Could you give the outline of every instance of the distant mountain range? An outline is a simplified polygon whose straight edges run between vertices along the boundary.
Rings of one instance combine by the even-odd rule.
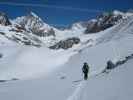
[[[27,45],[39,47],[44,46],[46,46],[52,49],[61,49],[59,48],[66,49],[71,48],[74,44],[78,44],[81,43],[81,37],[84,36],[98,33],[112,27],[115,25],[117,25],[130,16],[132,16],[133,15],[133,11],[132,10],[125,12],[121,12],[116,10],[112,12],[105,12],[98,16],[94,19],[89,20],[85,22],[83,21],[78,22],[71,25],[70,26],[69,28],[56,28],[46,23],[39,17],[33,12],[31,12],[28,14],[24,16],[18,17],[15,19],[11,20],[4,12],[0,12],[0,45]]]

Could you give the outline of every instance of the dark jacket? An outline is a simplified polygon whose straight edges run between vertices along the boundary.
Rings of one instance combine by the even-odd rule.
[[[86,75],[89,71],[89,67],[87,63],[85,63],[82,68],[83,73],[86,73]]]

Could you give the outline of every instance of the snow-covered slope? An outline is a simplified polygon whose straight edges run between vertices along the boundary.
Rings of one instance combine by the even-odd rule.
[[[11,60],[10,66],[8,66],[9,70],[3,70],[2,73],[4,72],[7,74],[1,74],[0,76],[4,75],[9,78],[6,79],[15,78],[20,79],[17,81],[4,83],[0,84],[0,97],[5,100],[30,100],[28,99],[37,100],[41,100],[45,99],[50,100],[88,100],[88,98],[96,99],[101,100],[105,99],[114,100],[114,98],[118,98],[118,100],[121,100],[121,98],[126,98],[130,95],[128,93],[132,93],[132,88],[130,88],[131,84],[128,84],[127,81],[132,82],[131,79],[126,79],[129,78],[132,74],[132,70],[131,63],[132,65],[132,60],[128,63],[122,67],[122,66],[109,74],[105,75],[107,74],[100,75],[101,71],[106,67],[106,63],[108,60],[112,60],[114,62],[124,58],[128,55],[132,54],[133,52],[133,48],[132,44],[133,40],[132,33],[131,35],[127,35],[127,37],[122,38],[119,40],[114,41],[114,40],[109,42],[100,44],[94,47],[84,49],[82,52],[78,53],[79,52],[71,53],[74,51],[68,50],[66,55],[64,51],[60,51],[53,53],[51,50],[51,54],[47,49],[42,48],[38,49],[33,49],[34,54],[30,52],[32,51],[28,47],[28,53],[26,49],[26,51],[22,49],[21,53],[19,52],[20,56],[15,56],[18,58],[15,60]],[[88,62],[91,68],[90,69],[89,78],[87,82],[82,81],[82,74],[81,70],[83,62],[86,62],[84,61]],[[31,74],[33,79],[29,80],[22,80],[23,78],[21,75],[25,74],[25,76],[34,71],[39,72],[39,74],[35,73]],[[46,57],[47,60],[46,63],[44,57],[48,54],[49,57]],[[43,50],[44,51],[45,51],[44,55],[42,55]],[[125,93],[124,89],[129,92]],[[25,65],[21,66],[22,62]],[[54,55],[51,58],[50,55]],[[116,93],[120,91],[122,91],[120,93]],[[95,95],[96,92],[99,95]],[[98,74],[99,74],[98,76],[94,76]],[[107,93],[107,90],[111,90],[109,91]],[[13,57],[14,58],[13,54],[11,58]],[[38,79],[36,76],[38,76],[39,75]],[[132,98],[132,95],[129,97]],[[2,63],[4,60],[0,62]],[[35,64],[35,66],[33,65],[31,64]],[[120,83],[123,82],[124,80],[124,83]],[[121,94],[126,93],[123,95]],[[130,91],[127,90],[130,89]],[[117,92],[114,91],[117,90]],[[17,55],[19,54],[14,54]],[[72,54],[70,55],[67,54]],[[100,86],[98,85],[101,84]]]
[[[132,72],[133,68],[132,69],[133,60],[130,60],[125,64],[121,66],[119,67],[121,68],[117,68],[110,73],[108,74],[102,74],[98,76],[90,77],[88,81],[84,82],[86,81],[81,82],[80,85],[78,85],[76,90],[74,92],[67,100],[86,100],[90,99],[95,100],[115,100],[113,99],[122,100],[126,100],[124,99],[132,100],[133,96],[133,89],[131,88],[132,86],[133,81],[131,77],[132,76]]]
[[[54,30],[57,32],[55,36],[43,38],[41,39],[48,39],[50,42],[53,38],[53,43],[58,43],[58,41],[70,38],[71,37],[78,37],[80,40],[80,44],[74,45],[71,49],[61,50],[63,49],[57,50],[51,50],[46,47],[42,47],[38,48],[34,47],[13,45],[0,46],[1,49],[0,54],[2,54],[2,57],[0,57],[0,82],[4,82],[0,84],[0,98],[3,100],[45,100],[43,99],[50,100],[86,100],[90,99],[97,100],[112,100],[116,99],[118,100],[133,99],[132,94],[133,94],[132,83],[132,69],[131,65],[133,60],[131,59],[124,64],[112,70],[109,74],[101,73],[106,67],[107,61],[111,60],[114,64],[115,63],[124,59],[128,56],[133,55],[133,16],[130,15],[118,24],[112,27],[100,32],[96,34],[91,34],[83,35],[82,31],[75,28],[71,31],[67,29],[63,31],[59,30]],[[89,79],[86,81],[83,80],[82,67],[84,62],[86,62],[90,65]],[[9,26],[0,26],[1,30],[5,35],[1,34],[6,40],[6,34],[9,38],[9,32],[13,37],[16,33],[15,31],[14,33],[7,31],[11,28],[10,24]],[[40,40],[42,44],[46,43],[31,33],[29,37],[35,37]],[[74,25],[74,27],[80,27],[80,25]],[[23,33],[26,38],[27,33]],[[74,33],[68,33],[72,31]]]
[[[1,52],[3,55],[4,56],[1,60],[0,66],[2,66],[1,68],[0,79],[7,79],[18,78],[23,79],[39,77],[43,74],[48,75],[46,74],[50,72],[54,69],[60,65],[64,64],[71,56],[71,55],[75,53],[73,52],[64,51],[66,52],[54,51],[52,51],[46,48],[42,48],[26,47],[20,47],[18,50],[17,47],[13,46],[14,47],[11,47],[7,50],[10,50],[9,53],[12,52],[14,53],[13,48],[16,48],[16,53],[10,56],[5,57],[6,53]],[[9,62],[7,63],[2,63],[4,62]],[[1,48],[3,48],[2,46]]]
[[[37,36],[31,34],[26,32],[27,31],[19,30],[14,26],[4,26],[0,25],[0,42],[1,40],[0,45],[25,45],[36,46],[38,47],[44,44],[43,43],[41,40],[39,40]]]
[[[133,48],[132,49],[132,44],[130,44],[133,40],[132,36],[133,28],[133,16],[130,16],[117,25],[114,26],[104,31],[100,32],[97,34],[85,35],[81,35],[83,33],[77,32],[79,35],[73,36],[80,38],[80,43],[76,45],[71,49],[65,50],[56,50],[58,51],[49,50],[48,48],[44,47],[39,48],[20,46],[22,50],[21,54],[18,54],[17,58],[12,56],[12,59],[15,60],[11,62],[11,64],[8,63],[3,65],[1,60],[1,66],[6,66],[2,68],[0,78],[3,79],[10,79],[16,77],[20,78],[24,78],[37,76],[39,76],[35,74],[43,74],[43,67],[47,66],[55,66],[56,62],[55,58],[57,58],[57,61],[62,62],[63,64],[66,63],[58,60],[63,58],[62,54],[63,55],[67,57],[66,59],[68,59],[67,55],[72,54],[79,53],[89,48],[90,51],[88,52],[84,52],[86,53],[82,55],[90,54],[91,56],[91,58],[87,56],[85,57],[84,58],[84,59],[87,58],[89,62],[93,66],[95,60],[102,56],[104,57],[100,60],[100,63],[97,62],[94,68],[95,69],[103,69],[103,66],[105,66],[100,64],[106,64],[105,63],[106,61],[110,59],[115,60],[122,58],[120,57],[128,55]],[[9,31],[11,27],[9,26],[1,26],[1,30],[4,34],[4,36],[12,39],[12,37],[17,38],[18,41],[21,40],[20,37],[22,35],[22,41],[24,38],[23,36],[27,37],[29,39],[29,38],[26,33],[24,34],[23,32],[23,35],[20,33],[10,32],[10,34],[8,34],[8,29]],[[36,43],[40,44],[42,42],[36,37],[38,39],[31,39],[32,42],[30,43]],[[47,60],[52,62],[52,64],[48,64],[48,65],[42,61]],[[102,55],[102,53],[98,53],[105,50],[106,51],[106,55]],[[12,48],[17,48],[17,45],[13,45],[15,46],[9,47]],[[58,36],[56,37],[62,40],[60,36]],[[56,57],[54,58],[51,57],[55,55],[59,55],[58,56],[54,56]],[[67,38],[67,35],[66,37],[65,33],[63,37]],[[61,42],[65,45],[67,45],[67,43]],[[71,39],[68,43],[71,43],[72,40]],[[39,68],[35,66],[39,64]],[[92,55],[93,55],[97,56],[93,58]],[[57,64],[57,66],[60,66],[60,64]],[[16,50],[16,54],[17,56],[17,52]],[[5,61],[4,59],[3,57],[3,61]],[[19,36],[19,38],[16,37]],[[3,46],[0,47],[3,48]],[[31,33],[31,35],[30,38],[32,35]],[[35,41],[32,40],[37,40]],[[26,73],[28,74],[23,74]],[[32,69],[33,67],[33,71]]]

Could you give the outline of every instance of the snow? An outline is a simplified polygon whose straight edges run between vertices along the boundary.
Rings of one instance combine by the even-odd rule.
[[[115,15],[124,15],[124,13],[120,11],[116,10],[114,10],[113,13]]]
[[[56,51],[50,50],[46,48],[31,48],[21,47],[16,51],[19,51],[18,54],[12,54],[12,58],[11,63],[9,63],[4,66],[5,70],[1,72],[0,76],[6,79],[16,78],[21,79],[17,81],[4,83],[0,84],[0,97],[5,100],[41,100],[45,99],[50,100],[88,100],[88,98],[92,98],[94,100],[102,100],[106,99],[113,100],[114,98],[118,98],[118,100],[121,100],[124,90],[128,90],[126,80],[131,81],[126,78],[131,76],[132,72],[130,69],[131,74],[128,72],[130,76],[125,77],[125,67],[122,67],[124,72],[122,72],[119,70],[115,72],[110,72],[113,74],[95,76],[103,70],[106,66],[107,60],[112,60],[116,59],[117,61],[122,58],[133,53],[133,49],[132,45],[133,39],[132,34],[117,40],[110,41],[105,43],[102,43],[92,47],[84,49],[80,52],[74,51],[70,49],[66,51],[62,50]],[[91,67],[91,70],[89,76],[89,80],[85,82],[81,79],[83,79],[81,70],[83,62],[88,62]],[[82,81],[80,82],[74,83],[77,79]],[[126,98],[129,94],[125,93]],[[16,58],[13,55],[19,55]],[[132,89],[127,93],[131,93]],[[108,94],[107,90],[111,90]],[[124,79],[126,82],[122,83]],[[131,69],[132,67],[127,66]],[[21,64],[26,64],[22,66]],[[5,72],[5,74],[1,73]]]
[[[118,26],[118,22],[116,26],[115,26],[108,29],[104,31],[102,31],[96,34],[87,34],[89,35],[84,34],[84,32],[86,29],[87,28],[82,25],[82,22],[78,22],[73,24],[71,28],[69,29],[60,30],[55,28],[51,26],[50,26],[44,22],[43,22],[41,18],[37,16],[38,15],[33,12],[30,12],[30,14],[26,16],[18,17],[14,20],[11,20],[12,24],[11,26],[0,26],[0,31],[7,33],[7,32],[10,33],[5,35],[8,35],[8,38],[12,38],[12,35],[14,38],[14,36],[20,39],[19,44],[24,44],[20,41],[23,41],[22,37],[28,37],[32,42],[32,43],[36,44],[40,44],[44,46],[49,47],[54,45],[58,42],[62,40],[65,40],[69,38],[76,37],[80,39],[81,40],[81,44],[83,47],[84,43],[86,45],[90,39],[92,43],[90,44],[89,42],[89,45],[94,45],[96,42],[98,37],[98,40],[100,36],[103,37],[103,38],[100,39],[102,40],[104,37],[103,34],[110,33],[108,30],[113,30],[111,36],[111,37],[117,33],[118,33],[119,29],[124,33],[125,29],[131,25],[127,25],[127,27],[122,26],[128,24],[126,23],[132,24],[128,22],[131,20],[129,19],[133,20],[132,19],[133,14],[128,12],[126,13],[125,13],[115,10],[113,13],[116,15],[122,15],[124,17],[122,21],[119,22],[119,24]],[[34,30],[34,27],[40,30],[44,30],[42,31],[47,32],[52,28],[55,32],[55,36],[40,37],[33,34],[32,35],[31,29],[33,28]],[[18,32],[12,32],[8,30],[12,30],[16,25],[20,25],[18,24],[24,24],[25,28],[30,32],[22,32],[16,33]],[[13,34],[19,34],[23,35],[21,37]],[[38,43],[33,37],[34,37],[39,41],[42,43]],[[90,20],[93,21],[97,21],[94,19]],[[126,28],[122,30],[121,29],[122,27]],[[130,29],[131,32],[129,33],[132,33],[132,30]],[[80,44],[76,45],[79,46],[80,46]],[[120,24],[121,26],[120,28],[119,26]],[[114,28],[116,29],[111,29]],[[99,39],[98,42],[99,44]],[[3,45],[3,42],[2,43]]]
[[[15,25],[19,24],[17,25],[21,24],[24,25],[24,26],[28,31],[32,31],[30,30],[34,28],[34,27],[38,29],[46,31],[46,32],[52,28],[47,24],[44,22],[43,21],[39,16],[36,16],[38,15],[33,12],[31,12],[26,16],[17,17],[16,19],[12,20],[13,24]]]
[[[60,30],[54,29],[56,34],[56,38],[57,40],[61,40],[66,39],[72,37],[81,37],[79,36],[83,35],[83,33],[85,29],[85,28],[82,27],[82,29],[81,26],[74,26],[76,27],[71,28],[73,29]],[[77,27],[81,27],[79,28]]]
[[[39,18],[35,13],[31,11],[30,14],[35,17],[38,18]]]
[[[86,84],[86,87],[80,91],[81,94],[79,95],[82,95],[82,99],[83,100],[88,100],[88,98],[95,100],[113,100],[115,99],[120,100],[124,100],[126,99],[131,100],[133,97],[133,89],[131,88],[132,86],[133,81],[131,77],[132,75],[132,69],[133,71],[132,65],[133,60],[132,60],[127,63],[121,66],[121,67],[116,69],[107,75],[101,75],[95,78],[91,78]],[[77,100],[81,100],[81,99],[77,98],[79,99],[75,99]],[[94,88],[95,86],[95,90]]]
[[[32,78],[40,77],[41,75],[45,75],[45,76],[49,73],[53,71],[51,70],[57,69],[57,67],[61,66],[63,64],[68,61],[68,59],[75,53],[70,53],[67,51],[63,52],[59,51],[52,51],[46,48],[41,47],[43,48],[27,47],[21,47],[21,53],[20,50],[16,51],[16,54],[13,55],[19,55],[17,56],[13,56],[9,61],[7,60],[6,62],[11,62],[6,64],[1,64],[3,70],[1,70],[0,79],[13,79],[11,78],[15,77],[19,79],[23,79]],[[12,47],[10,47],[11,49],[12,51]],[[4,61],[6,60],[5,58]],[[63,56],[60,56],[61,55]]]
[[[107,61],[110,60],[116,62],[132,54],[133,54],[133,45],[132,47],[133,39],[133,16],[130,16],[122,22],[104,31],[100,32],[96,34],[83,35],[83,30],[68,30],[62,31],[56,30],[56,36],[57,40],[63,39],[74,36],[81,38],[81,43],[68,50],[51,50],[45,47],[36,48],[36,47],[12,45],[5,46],[1,45],[0,48],[0,52],[3,56],[0,60],[0,80],[5,80],[5,83],[0,83],[0,98],[3,100],[45,100],[43,99],[50,100],[89,100],[87,99],[94,100],[133,100],[133,91],[132,87],[133,81],[131,77],[132,75],[133,67],[132,69],[133,60],[130,60],[124,64],[112,70],[109,74],[101,73],[105,68]],[[86,82],[83,79],[82,67],[84,62],[87,62],[90,67],[89,78]],[[11,27],[7,27],[2,30],[2,26],[0,26],[0,30],[4,31]],[[12,81],[13,78],[19,79],[16,81]],[[50,41],[51,38],[45,38]]]

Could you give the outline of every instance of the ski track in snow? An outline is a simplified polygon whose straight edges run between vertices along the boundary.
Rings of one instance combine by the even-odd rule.
[[[86,88],[87,82],[88,81],[83,81],[85,80],[81,81],[79,85],[77,85],[77,87],[73,93],[67,100],[82,100],[82,93],[81,93],[83,90],[85,86]],[[102,74],[102,72],[104,69],[103,70],[95,71],[91,72],[88,79],[89,81],[89,78],[93,77],[94,75],[94,77],[98,75]],[[127,59],[129,60],[133,59],[131,58],[132,59]]]
[[[79,85],[75,86],[77,87],[71,96],[69,96],[67,100],[82,100],[82,95],[81,97],[82,93],[81,92],[84,87],[85,87],[87,83],[87,79],[86,81],[84,80],[80,82]],[[89,76],[88,79],[89,81],[89,77],[90,78],[94,76],[96,76],[100,74],[101,74],[101,72],[105,69],[102,69],[98,71],[94,71],[90,73],[91,74],[87,76]]]
[[[86,82],[87,81],[81,81],[79,85],[78,85],[76,89],[73,93],[67,100],[82,100],[80,99],[81,97],[81,91],[83,88],[84,86],[85,88]]]

